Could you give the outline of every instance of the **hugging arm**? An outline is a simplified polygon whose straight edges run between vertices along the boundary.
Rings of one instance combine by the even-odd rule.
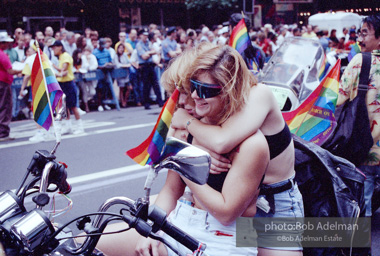
[[[240,143],[249,136],[255,133],[262,125],[273,107],[273,95],[269,88],[263,86],[259,87],[255,86],[250,90],[250,94],[246,103],[241,110],[237,112],[226,120],[222,126],[214,126],[205,124],[198,120],[194,119],[187,125],[188,121],[193,118],[186,111],[179,109],[175,114],[172,121],[173,128],[187,128],[190,133],[196,138],[200,145],[213,151],[219,154],[223,154],[229,152]]]
[[[245,212],[257,195],[259,184],[269,161],[269,150],[265,139],[261,132],[257,132],[244,141],[239,147],[238,151],[234,153],[231,170],[228,173],[221,192],[215,190],[208,185],[198,185],[184,178],[183,179],[190,188],[198,202],[209,212],[224,225],[229,225]]]

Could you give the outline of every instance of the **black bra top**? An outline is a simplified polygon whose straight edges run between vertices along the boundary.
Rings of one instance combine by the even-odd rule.
[[[273,135],[265,136],[266,139],[269,147],[270,153],[270,159],[274,158],[280,154],[287,148],[290,143],[292,139],[292,137],[289,129],[286,123],[283,129],[283,130],[278,133]]]
[[[223,172],[219,174],[211,174],[210,172],[208,179],[207,184],[214,189],[219,192],[221,192],[223,187],[224,182],[226,178],[228,172]],[[192,144],[193,138],[193,136],[189,133],[187,138],[187,142],[190,144]],[[259,186],[261,186],[262,183],[264,179],[265,175],[263,175],[262,179]],[[181,178],[182,182],[184,181]]]

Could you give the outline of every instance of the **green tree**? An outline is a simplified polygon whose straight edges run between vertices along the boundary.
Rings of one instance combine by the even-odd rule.
[[[234,7],[234,4],[238,1],[236,0],[186,0],[185,3],[185,4],[187,7],[187,9],[194,9],[198,10],[206,8],[209,9],[216,9],[214,8],[221,9]]]

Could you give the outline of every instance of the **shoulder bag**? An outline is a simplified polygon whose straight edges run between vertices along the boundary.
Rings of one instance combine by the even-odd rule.
[[[345,158],[357,166],[363,164],[368,156],[369,151],[373,145],[373,141],[365,98],[368,90],[369,78],[369,73],[371,65],[371,53],[362,53],[363,58],[363,62],[360,74],[360,78],[358,88],[358,94],[352,101],[348,100],[346,102],[343,106],[337,122],[337,126],[333,133],[325,143],[320,146],[326,149],[335,155]]]

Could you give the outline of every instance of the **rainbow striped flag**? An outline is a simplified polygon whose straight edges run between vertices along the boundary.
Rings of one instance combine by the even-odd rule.
[[[308,141],[314,142],[315,144],[320,145],[328,138],[335,128],[336,123],[334,114],[338,96],[339,81],[340,75],[340,69],[341,63],[339,58],[337,62],[320,84],[304,102],[295,110],[288,112],[283,112],[282,114],[291,132]]]
[[[178,99],[179,93],[177,88],[165,104],[158,118],[155,126],[153,130],[147,139],[138,146],[134,148],[127,151],[126,154],[139,164],[143,166],[156,164],[160,157],[163,148],[165,144],[166,137],[170,126],[171,121],[176,105]]]
[[[32,93],[32,100],[34,120],[40,125],[48,131],[52,123],[52,115],[51,110],[54,110],[56,107],[63,94],[63,93],[53,71],[50,66],[48,58],[39,48],[37,54],[33,63],[31,75]],[[48,99],[46,90],[48,90],[50,101]],[[49,104],[51,104],[51,108],[50,108]]]
[[[352,61],[351,60],[356,54],[361,52],[361,48],[359,44],[357,42],[355,43],[351,45],[350,44],[351,49],[348,55],[348,61]]]
[[[325,77],[327,74],[330,67],[330,63],[327,60],[326,54],[324,54],[324,57],[322,61],[321,66],[319,70],[319,81],[322,81]]]
[[[239,21],[239,22],[234,28],[232,31],[229,42],[229,45],[235,49],[236,49],[241,55],[251,42],[248,33],[244,18]]]

